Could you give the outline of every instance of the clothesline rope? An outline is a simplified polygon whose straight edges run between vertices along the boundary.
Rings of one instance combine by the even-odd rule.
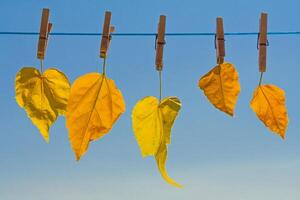
[[[212,32],[181,32],[183,33],[177,32],[171,32],[164,35],[169,36],[213,36],[216,34]],[[103,34],[101,33],[93,33],[73,32],[51,32],[53,33],[49,33],[49,35],[58,36],[100,36]],[[112,36],[156,36],[156,33],[111,33]],[[279,31],[275,32],[269,32],[266,34],[271,35],[300,35],[300,31]],[[39,32],[6,32],[2,31],[1,33],[0,31],[0,35],[39,35]],[[257,32],[228,32],[223,34],[226,34],[224,35],[239,36],[252,35],[256,35],[259,33]]]

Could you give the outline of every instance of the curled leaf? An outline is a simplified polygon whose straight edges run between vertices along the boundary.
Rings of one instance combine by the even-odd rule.
[[[31,67],[25,67],[20,70],[16,76],[15,84],[16,100],[19,106],[25,109],[28,116],[31,120],[34,125],[39,129],[42,136],[48,143],[49,139],[49,128],[56,120],[58,115],[64,115],[65,113],[70,90],[70,84],[66,76],[60,71],[56,69],[52,68],[47,69],[43,74],[40,74],[39,70]]]
[[[252,109],[256,114],[259,119],[273,132],[277,133],[280,137],[285,138],[285,134],[288,124],[288,118],[287,109],[285,105],[285,94],[283,90],[274,85],[267,84],[269,85],[261,85],[256,88],[252,99],[250,105]]]
[[[123,112],[125,112],[125,104],[120,90],[115,85],[114,81],[99,73],[91,73],[80,77],[75,81],[71,88],[70,96],[67,107],[66,122],[69,133],[69,139],[70,141],[77,160],[87,151],[90,142],[100,138],[107,134],[111,129],[113,125]]]
[[[182,186],[169,177],[165,167],[167,158],[167,146],[170,142],[171,129],[181,107],[180,100],[176,97],[168,97],[164,99],[159,103],[158,99],[154,97],[150,96],[144,98],[137,103],[132,112],[132,117],[133,129],[136,139],[141,151],[143,157],[148,156],[155,156],[156,161],[161,174],[164,179],[169,183],[177,187],[182,187]]]
[[[229,63],[224,63],[219,65],[218,65],[202,77],[199,81],[199,86],[204,92],[209,101],[218,109],[232,116],[234,115],[234,110],[237,99],[240,92],[240,87],[238,74],[233,64]]]

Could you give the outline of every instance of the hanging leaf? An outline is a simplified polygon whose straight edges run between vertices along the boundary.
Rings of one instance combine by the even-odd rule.
[[[259,119],[273,132],[277,133],[279,135],[284,139],[286,130],[288,125],[288,118],[287,109],[285,105],[285,94],[283,90],[274,85],[267,84],[269,85],[261,85],[256,88],[252,99],[250,105],[252,109],[256,114]]]
[[[69,138],[77,160],[87,151],[90,142],[100,138],[107,134],[121,114],[125,112],[125,104],[120,90],[115,85],[114,81],[99,73],[91,73],[80,77],[75,81],[71,88],[71,92],[67,107],[66,123],[69,131]]]
[[[21,69],[18,73],[16,77],[15,84],[16,100],[19,106],[25,109],[26,113],[33,123],[39,130],[44,139],[49,143],[49,130],[50,126],[54,123],[58,115],[65,115],[66,107],[70,90],[70,84],[66,76],[60,71],[56,69],[52,68],[47,69],[41,76],[40,72],[35,68],[30,67],[26,67]]]
[[[171,129],[181,107],[180,100],[176,97],[168,97],[162,100],[160,104],[157,98],[150,96],[144,98],[137,103],[132,112],[133,129],[136,139],[141,151],[143,157],[148,156],[155,156],[156,161],[161,174],[164,179],[169,183],[177,187],[182,187],[182,186],[169,177],[165,167],[167,158],[167,146],[170,142]]]
[[[234,110],[237,99],[240,92],[240,87],[238,74],[233,64],[229,63],[223,63],[215,67],[205,75],[199,80],[199,86],[204,92],[209,101],[218,109],[232,116],[234,115]]]

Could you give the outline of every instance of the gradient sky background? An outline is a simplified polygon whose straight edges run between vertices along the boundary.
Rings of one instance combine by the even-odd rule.
[[[1,126],[0,153],[0,199],[7,200],[110,200],[114,199],[131,200],[169,199],[176,200],[188,199],[225,200],[300,200],[300,109],[299,105],[300,35],[269,36],[268,65],[264,79],[264,83],[272,83],[284,89],[286,93],[290,122],[285,141],[269,132],[250,109],[249,102],[259,79],[256,43],[257,36],[226,36],[226,60],[235,64],[240,76],[242,90],[236,108],[236,116],[232,118],[217,110],[211,105],[197,86],[199,78],[215,65],[214,36],[188,37],[167,37],[164,60],[165,66],[163,73],[164,85],[164,96],[172,95],[177,96],[182,100],[183,107],[174,125],[167,166],[170,176],[184,185],[184,189],[177,189],[164,182],[159,173],[152,157],[143,159],[132,132],[131,119],[131,110],[137,101],[147,95],[158,96],[158,77],[154,67],[154,37],[113,37],[109,52],[107,72],[109,77],[115,80],[125,99],[127,110],[107,136],[91,144],[88,153],[77,163],[70,146],[64,118],[60,117],[50,130],[50,144],[46,144],[36,128],[26,116],[26,112],[15,103],[14,81],[16,73],[24,66],[40,66],[36,56],[37,36],[18,36],[0,35],[0,122]],[[203,1],[193,0],[153,0],[149,1],[135,0],[128,1],[88,0],[39,1],[35,0],[18,1],[14,0],[0,0],[0,31],[39,31],[41,11],[44,6],[50,8],[50,20],[54,24],[52,32],[101,32],[105,9],[112,11],[112,22],[116,27],[116,32],[155,32],[160,14],[167,14],[167,32],[215,32],[215,17],[223,16],[225,32],[257,32],[260,12],[264,11],[269,13],[269,31],[300,31],[299,14],[300,1],[294,0],[277,1],[271,0],[226,1],[218,0]],[[65,73],[72,83],[80,75],[101,70],[102,61],[98,57],[101,37],[97,36],[51,36],[46,54],[45,67],[57,67]]]

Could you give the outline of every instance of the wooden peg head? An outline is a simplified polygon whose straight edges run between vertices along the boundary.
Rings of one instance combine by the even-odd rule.
[[[261,72],[265,72],[266,70],[266,64],[267,46],[268,45],[267,38],[267,32],[268,14],[266,13],[261,13],[259,29],[259,36],[258,40],[259,46],[259,71]]]
[[[217,64],[222,64],[224,62],[225,52],[225,41],[224,34],[223,21],[222,17],[217,17],[216,22],[216,35],[215,40],[216,48]]]
[[[44,8],[42,12],[41,22],[40,29],[38,44],[37,57],[39,59],[44,59],[47,46],[48,38],[50,30],[51,32],[52,24],[48,22],[49,20],[49,9]]]
[[[165,32],[166,20],[166,16],[162,15],[160,15],[160,18],[158,26],[158,30],[156,42],[156,59],[155,63],[156,65],[156,69],[159,71],[161,71],[163,67],[163,51],[165,43]]]
[[[100,57],[102,58],[106,58],[109,45],[111,37],[110,39],[110,33],[115,31],[115,27],[114,26],[110,26],[111,17],[111,13],[110,11],[106,11],[105,13],[105,17],[103,27],[102,37],[101,41],[100,50]]]

